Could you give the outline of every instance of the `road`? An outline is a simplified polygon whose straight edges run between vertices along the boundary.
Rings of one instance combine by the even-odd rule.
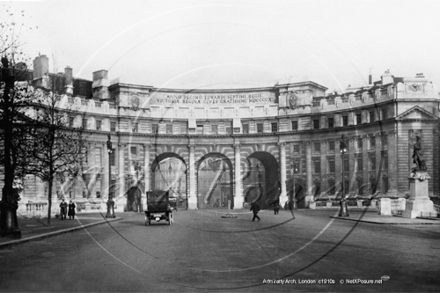
[[[294,220],[289,212],[281,210],[279,216],[270,211],[261,211],[261,222],[251,222],[252,215],[246,211],[239,213],[236,218],[222,218],[219,210],[176,211],[173,225],[158,223],[145,227],[142,213],[123,213],[123,220],[45,239],[26,243],[0,250],[0,291],[5,292],[165,292],[397,292],[438,292],[440,288],[440,225],[406,226],[377,225],[329,218],[335,212],[303,210],[296,211]]]

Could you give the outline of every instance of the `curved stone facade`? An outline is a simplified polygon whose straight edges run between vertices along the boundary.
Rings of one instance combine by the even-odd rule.
[[[438,152],[438,97],[429,81],[420,75],[415,78],[397,78],[385,72],[381,80],[363,88],[348,90],[344,93],[326,93],[327,88],[314,82],[291,83],[262,88],[206,90],[165,89],[116,82],[109,84],[106,71],[94,72],[93,98],[65,96],[64,106],[76,109],[69,114],[71,127],[86,126],[90,144],[86,176],[82,178],[85,184],[57,192],[63,196],[83,201],[86,206],[107,201],[109,186],[114,189],[118,210],[139,210],[145,198],[135,199],[130,191],[134,184],[143,190],[170,189],[177,198],[179,207],[189,209],[222,207],[241,208],[251,201],[258,201],[265,209],[278,202],[282,205],[293,197],[300,208],[316,207],[316,203],[341,196],[343,186],[346,194],[353,198],[390,197],[404,197],[409,188],[407,177],[412,167],[411,146],[415,133],[421,134],[428,172],[434,177],[439,175]],[[110,157],[107,153],[106,142],[110,132],[115,151]],[[34,192],[28,190],[29,198],[38,197],[43,187],[37,182]],[[431,180],[429,188],[431,195],[438,193],[439,185]],[[348,151],[342,156],[340,146],[342,134]],[[258,192],[260,184],[263,189],[262,195]]]

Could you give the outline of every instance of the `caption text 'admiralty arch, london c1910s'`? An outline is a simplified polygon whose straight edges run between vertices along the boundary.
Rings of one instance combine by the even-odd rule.
[[[107,70],[94,71],[92,80],[73,78],[72,69],[67,67],[64,73],[49,73],[49,59],[43,54],[34,59],[34,68],[28,75],[34,86],[44,87],[48,80],[59,91],[64,93],[62,104],[69,108],[69,127],[84,128],[88,138],[88,151],[84,170],[80,178],[71,178],[54,186],[54,201],[63,199],[76,201],[79,211],[105,211],[109,192],[115,200],[115,211],[142,211],[145,203],[145,190],[170,190],[180,208],[196,209],[217,208],[242,208],[255,200],[265,209],[278,202],[282,205],[291,200],[300,208],[337,207],[342,194],[348,198],[349,206],[360,208],[367,205],[376,206],[378,198],[390,198],[397,202],[409,195],[408,176],[413,166],[413,146],[417,137],[421,138],[427,171],[433,179],[439,178],[439,96],[430,81],[421,74],[410,77],[395,77],[388,70],[376,81],[369,80],[369,85],[348,89],[343,93],[328,93],[326,87],[311,81],[273,85],[269,87],[238,89],[171,89],[109,81]],[[46,215],[47,195],[47,184],[32,175],[22,179],[24,188],[19,205],[19,212]],[[439,180],[430,180],[428,189],[430,198],[437,199],[440,189]],[[109,156],[107,148],[109,133],[114,150]]]

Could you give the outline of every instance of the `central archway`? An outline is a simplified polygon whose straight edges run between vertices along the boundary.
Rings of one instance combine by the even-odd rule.
[[[187,208],[187,168],[183,158],[174,153],[163,153],[155,158],[151,167],[152,177],[153,175],[151,190],[170,190],[170,196],[176,199],[178,208]]]
[[[233,181],[230,179],[233,178],[232,165],[229,159],[225,155],[218,153],[211,153],[202,157],[197,163],[196,169],[197,171],[197,206],[199,209],[210,208],[228,208],[228,203],[230,204],[230,208],[233,208]]]

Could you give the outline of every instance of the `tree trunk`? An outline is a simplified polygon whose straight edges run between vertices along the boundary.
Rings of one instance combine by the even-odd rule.
[[[51,222],[51,216],[52,198],[52,190],[53,180],[49,180],[48,185],[49,183],[48,189],[49,187],[48,194],[48,213],[47,224],[50,228]]]
[[[13,134],[12,126],[13,116],[12,110],[13,102],[11,96],[11,91],[14,86],[14,77],[10,75],[9,66],[9,62],[6,57],[2,57],[1,82],[4,82],[3,99],[3,106],[1,110],[3,113],[2,130],[4,134],[3,140],[4,156],[4,186],[2,192],[2,199],[0,203],[0,210],[1,214],[0,219],[0,232],[1,236],[8,236],[14,238],[21,238],[21,232],[18,226],[17,217],[18,201],[18,197],[13,188],[13,183],[15,170],[11,160],[11,154]]]

